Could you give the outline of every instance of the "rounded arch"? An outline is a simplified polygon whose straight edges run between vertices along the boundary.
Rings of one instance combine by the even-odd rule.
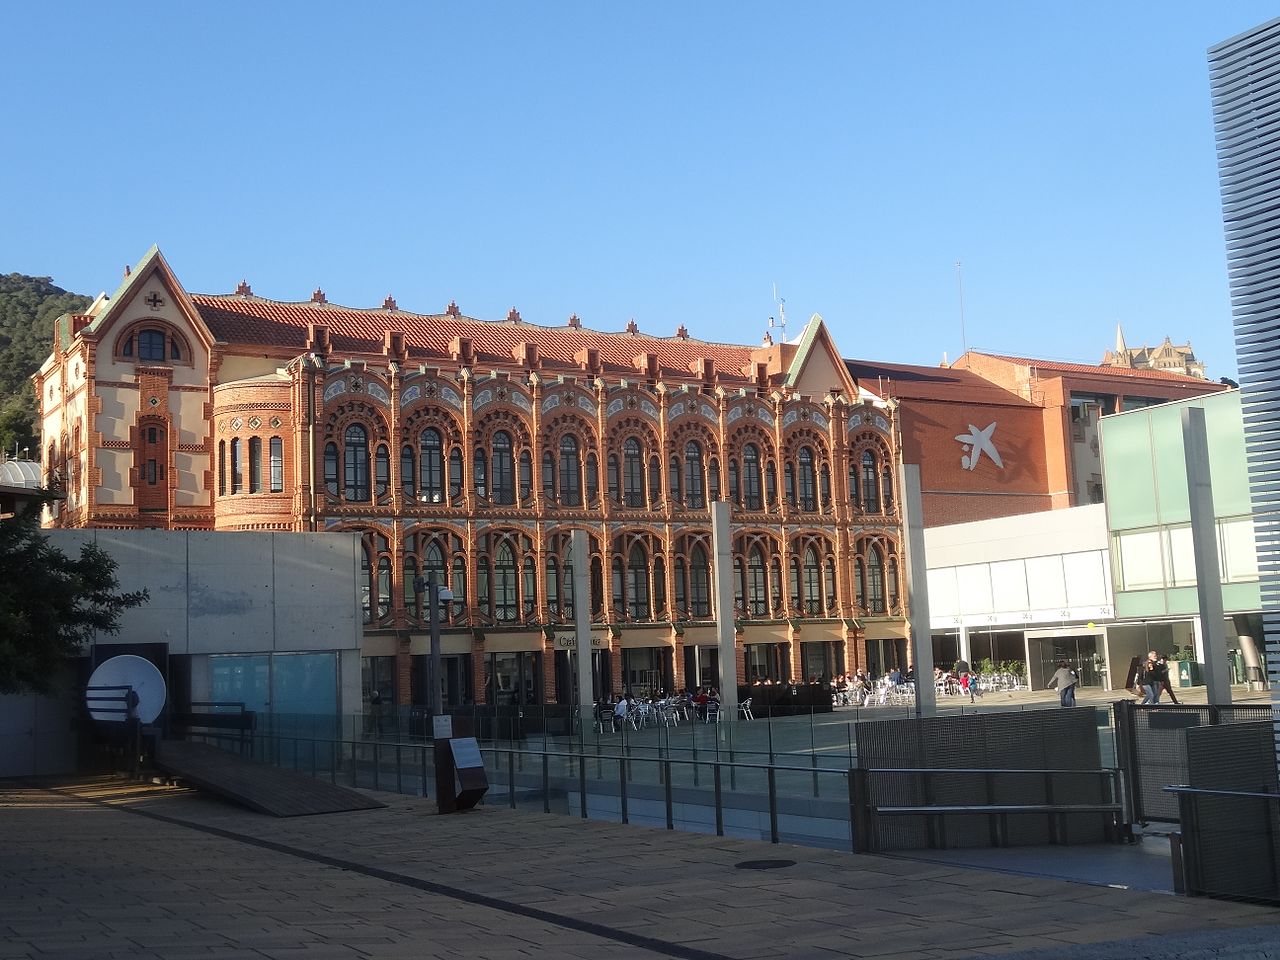
[[[124,362],[191,365],[194,361],[191,343],[187,335],[163,319],[149,317],[132,321],[120,331],[113,343],[112,351],[115,358]]]

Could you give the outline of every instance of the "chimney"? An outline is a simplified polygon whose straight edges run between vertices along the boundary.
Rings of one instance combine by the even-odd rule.
[[[513,346],[513,356],[517,362],[532,370],[538,369],[540,365],[539,349],[536,343],[522,342]]]
[[[583,348],[574,354],[574,359],[584,371],[590,374],[598,375],[601,371],[601,366],[598,349],[592,348]]]
[[[390,359],[403,361],[406,356],[406,350],[405,335],[403,331],[387,330],[384,336],[384,354]]]
[[[451,359],[465,366],[473,366],[475,362],[475,356],[473,342],[469,337],[455,337],[449,347]]]
[[[322,356],[326,355],[331,351],[329,329],[326,324],[318,324],[313,322],[308,324],[307,351]]]

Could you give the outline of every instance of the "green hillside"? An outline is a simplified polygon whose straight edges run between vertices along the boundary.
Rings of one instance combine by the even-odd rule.
[[[0,443],[6,455],[12,455],[16,448],[30,447],[30,455],[37,458],[38,450],[32,439],[32,420],[35,410],[35,398],[29,378],[39,367],[51,351],[53,322],[60,314],[81,311],[91,302],[91,298],[71,293],[53,284],[50,277],[34,277],[12,273],[0,276]]]

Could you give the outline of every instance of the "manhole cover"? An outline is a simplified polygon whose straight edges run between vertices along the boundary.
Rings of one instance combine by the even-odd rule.
[[[797,861],[784,859],[766,859],[764,860],[751,860],[739,862],[734,866],[738,869],[757,870],[767,870],[784,868],[795,865]]]

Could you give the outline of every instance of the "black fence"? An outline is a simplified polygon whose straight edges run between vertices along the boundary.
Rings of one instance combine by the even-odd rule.
[[[1113,704],[1118,766],[1124,771],[1128,789],[1129,819],[1133,822],[1178,822],[1181,817],[1177,796],[1165,791],[1166,786],[1189,784],[1186,732],[1192,728],[1226,725],[1271,720],[1272,713],[1270,705],[1217,706],[1213,705],[1137,705],[1126,699]]]
[[[1186,784],[1167,788],[1163,792],[1178,804],[1181,823],[1183,882],[1185,893],[1280,904],[1280,792],[1277,782],[1274,730],[1269,721],[1191,728],[1184,731],[1188,769]]]
[[[1098,842],[1117,839],[1122,808],[1114,771],[1102,769],[1095,710],[1082,709],[940,717],[856,724],[855,809],[862,821],[856,833],[862,850],[891,850]]]

